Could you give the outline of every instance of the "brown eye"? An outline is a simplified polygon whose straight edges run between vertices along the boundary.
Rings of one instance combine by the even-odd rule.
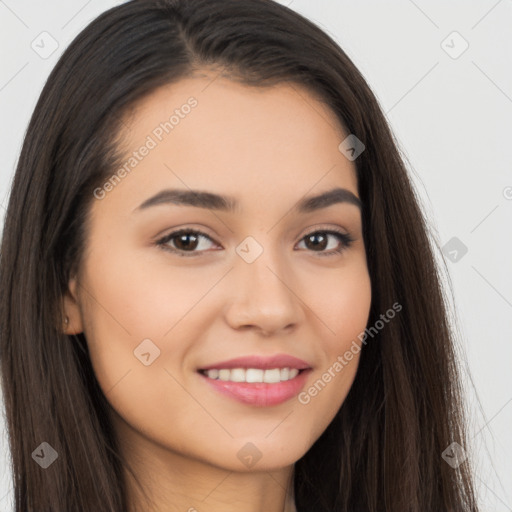
[[[198,244],[199,237],[195,234],[187,233],[188,234],[183,234],[175,236],[174,246],[180,250],[192,250],[196,248]]]
[[[301,241],[305,241],[306,248],[319,253],[319,255],[325,256],[337,254],[341,253],[345,249],[349,247],[353,241],[350,235],[332,230],[319,231],[319,230],[306,235]],[[334,244],[330,251],[326,251],[329,245],[329,237],[333,237],[338,239],[338,245]]]
[[[205,252],[202,250],[195,250],[199,248],[204,249],[205,244],[200,241],[204,239],[213,242],[209,236],[199,231],[188,229],[182,229],[169,234],[157,241],[157,245],[163,249],[177,254],[181,256],[194,256],[198,253]]]
[[[328,237],[325,233],[317,232],[306,236],[305,238],[306,242],[306,246],[311,249],[317,250],[324,250],[327,246]]]

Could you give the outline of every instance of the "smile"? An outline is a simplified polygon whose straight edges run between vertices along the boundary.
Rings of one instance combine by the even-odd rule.
[[[306,381],[312,369],[301,369],[279,368],[264,370],[256,368],[250,368],[244,369],[237,368],[233,369],[214,369],[198,371],[198,374],[207,385],[217,393],[241,403],[255,407],[269,407],[281,404],[294,398],[304,389]],[[209,371],[215,377],[210,378]],[[270,382],[260,380],[267,378]],[[249,379],[257,379],[254,383]],[[281,380],[281,371],[283,375],[283,380]]]

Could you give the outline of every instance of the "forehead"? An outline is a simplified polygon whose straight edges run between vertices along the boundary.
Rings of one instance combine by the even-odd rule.
[[[142,192],[157,192],[159,187],[200,189],[240,198],[240,202],[244,204],[244,195],[253,199],[263,195],[286,201],[286,196],[290,194],[290,201],[295,201],[301,196],[339,186],[346,188],[357,194],[357,182],[354,165],[337,148],[346,136],[334,113],[305,89],[296,84],[283,83],[270,87],[249,86],[210,74],[204,74],[161,87],[137,103],[124,117],[121,130],[124,163],[134,164],[118,189],[124,189],[125,200],[137,201]],[[145,154],[135,157],[133,152]]]

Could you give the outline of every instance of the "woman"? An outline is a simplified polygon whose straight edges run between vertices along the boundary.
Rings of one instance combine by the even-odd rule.
[[[137,0],[113,8],[94,20],[70,45],[50,75],[32,117],[17,168],[4,229],[0,275],[2,380],[13,465],[16,510],[145,511],[169,510],[248,511],[478,511],[468,459],[463,456],[466,434],[459,380],[444,299],[426,225],[404,165],[376,99],[348,56],[319,28],[284,6],[265,0]]]

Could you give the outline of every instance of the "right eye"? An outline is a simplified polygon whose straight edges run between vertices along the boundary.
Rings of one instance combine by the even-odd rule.
[[[198,253],[205,252],[202,250],[195,250],[198,246],[204,248],[205,243],[201,244],[199,240],[204,239],[213,242],[213,240],[207,235],[200,231],[185,228],[173,232],[163,237],[155,243],[164,250],[174,253],[180,256],[194,256]]]

